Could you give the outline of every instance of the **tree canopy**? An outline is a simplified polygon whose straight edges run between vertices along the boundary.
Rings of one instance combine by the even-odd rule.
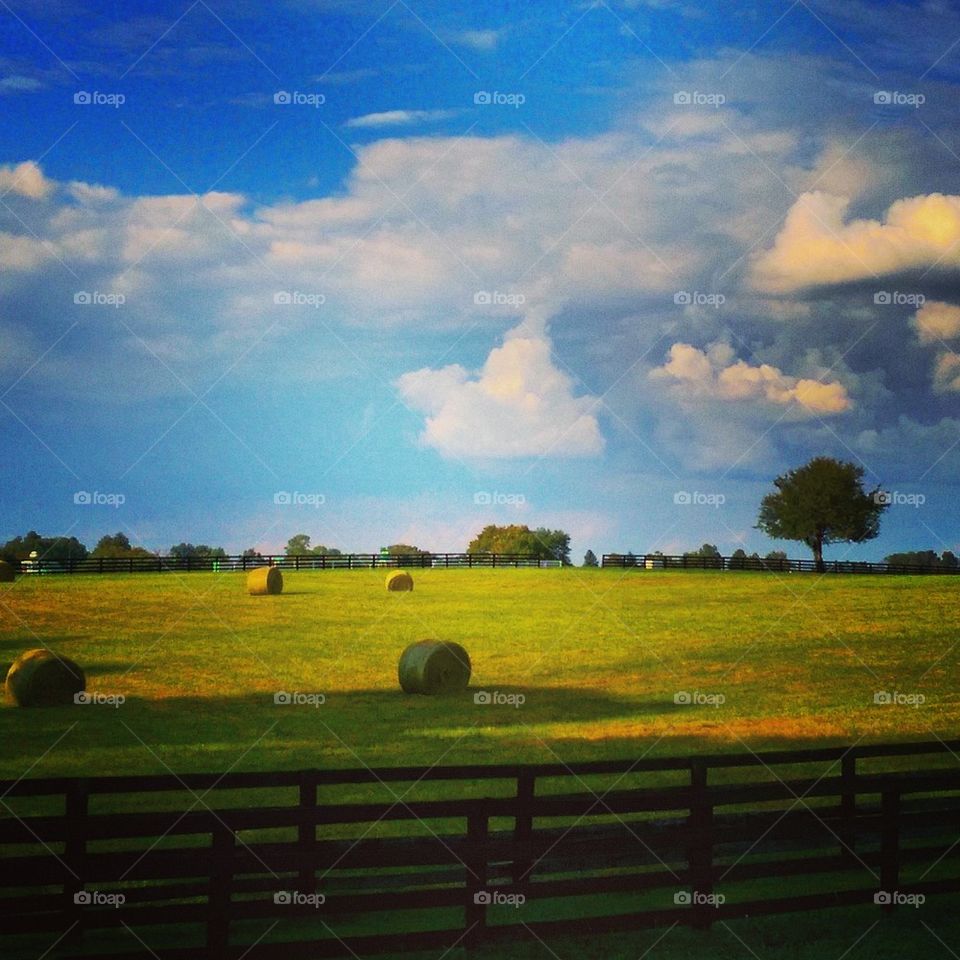
[[[801,541],[812,550],[819,571],[824,569],[823,547],[836,542],[861,542],[875,538],[879,534],[880,518],[888,503],[879,490],[865,491],[862,484],[863,468],[855,464],[819,456],[803,466],[777,477],[774,481],[775,490],[763,497],[756,526],[773,538]]]
[[[720,552],[716,545],[708,543],[704,543],[697,550],[684,552],[684,556],[691,557],[715,558],[721,556]]]
[[[884,562],[893,565],[911,566],[934,570],[955,570],[958,565],[958,560],[952,551],[944,551],[941,556],[931,549],[924,551],[909,551],[891,554],[885,557]]]
[[[88,548],[74,537],[44,537],[32,529],[27,534],[13,538],[0,548],[0,557],[14,563],[29,558],[30,554],[35,551],[39,557],[47,560],[60,561],[71,559],[85,559],[88,555]]]
[[[290,538],[285,548],[285,554],[288,556],[306,555],[321,556],[338,556],[342,554],[339,549],[331,548],[321,545],[311,546],[311,537],[304,533],[299,533]]]
[[[122,532],[101,537],[90,556],[94,558],[115,558],[148,557],[154,556],[149,550],[139,546],[132,546],[127,535]]]
[[[181,559],[206,557],[217,558],[228,556],[222,547],[214,547],[204,544],[199,544],[195,545],[187,542],[182,542],[171,547],[169,552],[169,556]]]
[[[570,535],[561,530],[550,530],[543,528],[532,530],[525,525],[510,525],[506,526],[488,525],[470,542],[467,548],[468,553],[486,553],[530,555],[542,559],[558,559],[565,565],[570,565]]]

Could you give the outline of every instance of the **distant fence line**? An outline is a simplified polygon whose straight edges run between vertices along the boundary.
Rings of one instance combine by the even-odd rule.
[[[243,555],[187,557],[159,556],[117,558],[99,557],[55,559],[41,558],[19,560],[20,574],[204,572],[246,571],[264,565],[275,566],[283,570],[431,568],[455,569],[492,568],[560,568],[561,561],[527,554],[469,553],[424,553],[385,556],[381,554],[305,555]],[[818,572],[814,560],[684,556],[653,554],[612,554],[602,555],[601,566],[605,568],[748,571],[781,572]],[[932,568],[920,565],[878,563],[858,561],[824,561],[824,573],[891,574],[958,574],[960,568]]]
[[[286,570],[425,568],[495,568],[510,567],[555,568],[561,566],[560,561],[525,554],[467,553],[424,553],[391,555],[373,554],[314,555],[234,555],[218,557],[190,557],[156,556],[119,558],[97,557],[58,559],[39,558],[20,561],[20,572],[24,574],[150,572],[178,572],[195,571],[218,572],[243,571],[266,565]]]
[[[814,573],[819,572],[847,574],[960,574],[960,568],[936,568],[920,565],[857,561],[824,561],[822,569],[818,570],[816,561],[808,559],[777,559],[721,556],[710,557],[686,555],[638,554],[604,554],[600,564],[606,568],[637,568],[647,570],[667,569],[682,570],[760,571],[790,573],[797,572]]]

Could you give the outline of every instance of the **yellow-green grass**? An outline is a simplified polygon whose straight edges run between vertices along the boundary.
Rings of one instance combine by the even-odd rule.
[[[0,778],[53,775],[277,769],[298,767],[569,760],[959,736],[960,724],[957,659],[960,636],[960,579],[948,577],[880,577],[582,570],[417,570],[417,591],[397,595],[384,591],[382,571],[287,572],[282,596],[250,598],[242,573],[23,577],[0,588],[0,663],[9,664],[24,649],[45,645],[72,658],[86,671],[88,691],[127,698],[120,707],[93,704],[34,710],[4,709]],[[408,644],[423,637],[453,640],[466,647],[474,666],[467,694],[438,698],[403,695],[397,681],[397,659]],[[876,705],[879,691],[926,697],[922,706]],[[524,696],[522,706],[473,703],[476,691]],[[325,695],[323,705],[274,704],[279,692]],[[721,705],[674,703],[679,692],[725,697]]]
[[[389,594],[380,571],[286,572],[282,596],[250,598],[241,573],[24,577],[0,588],[0,662],[10,662],[23,649],[45,645],[76,660],[87,672],[89,692],[127,699],[123,704],[0,710],[4,736],[0,778],[377,765],[597,759],[960,736],[960,715],[955,646],[960,638],[960,579],[576,570],[418,570],[414,593]],[[657,956],[838,956],[868,931],[851,956],[895,956],[938,949],[928,927],[953,940],[949,910],[931,902],[922,912],[901,910],[872,931],[876,909],[734,922],[706,933],[683,930],[646,932],[554,944],[557,956],[637,957],[654,946]],[[468,649],[474,669],[466,695],[436,698],[403,695],[397,680],[397,659],[408,644],[423,637],[456,641]],[[512,783],[395,786],[405,799],[444,793],[510,793]],[[204,802],[219,806],[296,802],[294,788],[230,792]],[[369,835],[460,831],[462,823],[384,823]],[[324,789],[324,799],[392,798],[390,788],[349,786]],[[479,957],[541,957],[551,953],[535,942],[480,950]],[[150,809],[192,807],[197,798],[186,792],[151,797]],[[877,691],[925,697],[922,706],[876,705]],[[477,691],[525,697],[521,706],[473,703]],[[275,704],[277,692],[324,695],[323,704]],[[39,814],[60,800],[9,799],[12,808]],[[721,706],[674,703],[679,692],[726,698]],[[627,777],[617,785],[682,781],[682,773]],[[292,831],[251,832],[244,840],[293,839]],[[109,797],[93,799],[93,812],[113,810],[121,801]],[[557,779],[541,785],[540,792],[578,788]],[[367,828],[350,825],[328,831],[329,836],[352,835]],[[585,786],[609,787],[615,778],[583,778]],[[195,841],[166,837],[160,849]],[[115,943],[113,932],[89,937]]]

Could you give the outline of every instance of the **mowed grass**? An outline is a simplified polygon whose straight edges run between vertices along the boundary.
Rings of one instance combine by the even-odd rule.
[[[960,732],[957,655],[960,638],[960,578],[572,570],[414,570],[415,591],[391,595],[384,588],[385,571],[286,572],[280,597],[249,597],[241,573],[23,577],[0,589],[0,664],[33,647],[46,646],[76,660],[87,671],[88,691],[126,697],[124,705],[0,710],[0,778],[76,775],[520,761],[545,762],[958,736]],[[405,645],[426,637],[461,642],[473,659],[471,690],[445,699],[400,693],[396,663]],[[475,704],[479,690],[525,697],[523,706]],[[276,692],[325,695],[319,706],[274,704]],[[922,706],[874,704],[877,691],[924,697]],[[723,704],[673,702],[679,691]]]

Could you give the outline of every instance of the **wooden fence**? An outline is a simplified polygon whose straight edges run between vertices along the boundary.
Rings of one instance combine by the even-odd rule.
[[[79,558],[55,559],[42,558],[18,561],[21,574],[84,573],[88,574],[182,572],[204,571],[213,572],[245,571],[261,565],[277,566],[285,570],[309,570],[393,568],[551,568],[561,566],[560,561],[527,554],[460,553],[425,553],[419,554],[385,556],[380,554],[300,555],[197,557],[156,556],[123,558]],[[814,560],[682,556],[622,554],[603,554],[601,562],[602,567],[650,569],[791,572],[818,572]],[[939,569],[916,565],[900,565],[855,561],[825,561],[825,573],[891,574],[960,574],[960,567]]]
[[[55,559],[41,558],[19,561],[20,573],[27,574],[82,573],[188,572],[199,571],[214,572],[243,571],[266,565],[292,570],[423,568],[515,568],[524,567],[543,568],[560,566],[558,561],[525,554],[465,553],[426,553],[388,556],[378,554],[310,555],[287,556],[283,555],[259,556],[232,555],[217,557],[186,557],[158,556],[119,558],[98,557]]]
[[[279,960],[435,951],[533,935],[545,938],[681,923],[703,928],[720,919],[872,903],[882,910],[919,902],[927,895],[960,890],[960,770],[955,758],[960,742],[932,742],[569,764],[466,766],[0,781],[0,941],[4,957],[35,957],[59,939],[58,955],[175,960]]]
[[[857,561],[824,561],[823,570],[819,572],[816,562],[811,559],[775,559],[725,556],[708,557],[687,555],[639,554],[604,554],[600,563],[603,567],[644,569],[754,571],[790,573],[795,572],[814,573],[818,572],[852,574],[960,574],[960,567],[932,568],[928,566]]]

